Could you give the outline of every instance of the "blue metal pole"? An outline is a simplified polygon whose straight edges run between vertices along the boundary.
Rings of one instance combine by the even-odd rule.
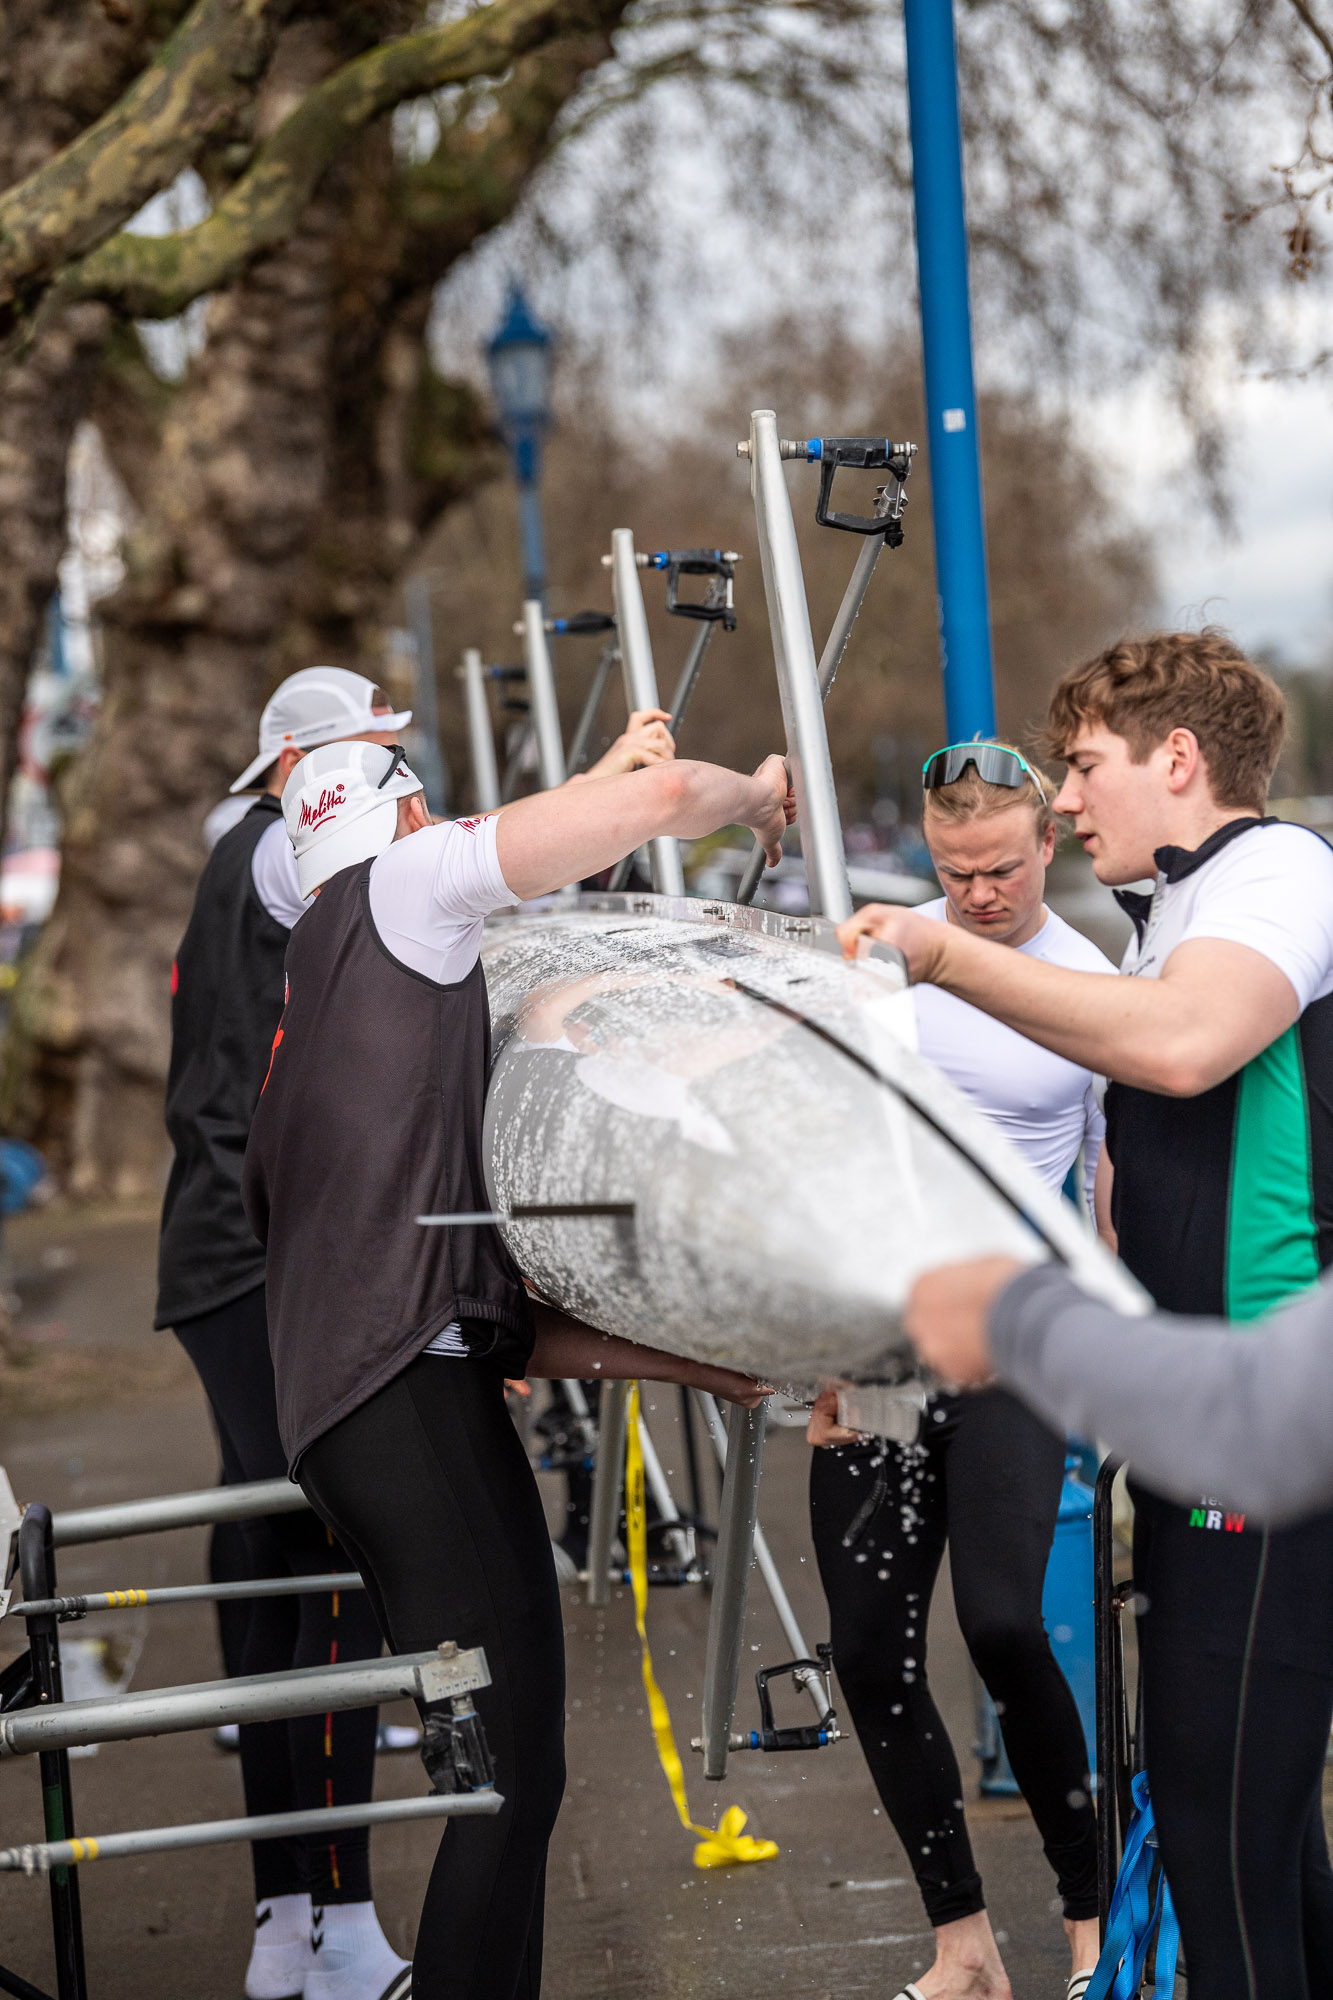
[[[905,0],[907,64],[931,485],[946,719],[950,741],[994,734],[995,714],[984,522],[973,372],[961,140],[952,0]]]
[[[521,540],[524,575],[523,600],[545,603],[546,583],[546,562],[540,500],[541,448],[540,439],[535,430],[527,430],[516,436],[513,446],[515,473],[518,486]]]

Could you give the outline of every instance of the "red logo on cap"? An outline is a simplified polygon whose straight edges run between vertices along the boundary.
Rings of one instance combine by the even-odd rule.
[[[297,828],[298,833],[313,830],[332,817],[338,807],[345,803],[345,785],[340,783],[331,791],[326,788],[322,790],[317,804],[313,806],[308,800],[302,802]]]

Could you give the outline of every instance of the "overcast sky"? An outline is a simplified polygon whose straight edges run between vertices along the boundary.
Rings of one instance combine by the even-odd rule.
[[[1160,612],[1165,623],[1197,623],[1203,617],[1224,626],[1248,649],[1277,648],[1292,665],[1333,668],[1333,367],[1332,363],[1308,382],[1232,379],[1220,387],[1219,402],[1235,435],[1229,486],[1234,498],[1235,532],[1223,535],[1203,507],[1189,498],[1184,437],[1151,389],[1108,397],[1088,407],[1083,428],[1117,469],[1116,486],[1126,510],[1154,537],[1163,590]]]

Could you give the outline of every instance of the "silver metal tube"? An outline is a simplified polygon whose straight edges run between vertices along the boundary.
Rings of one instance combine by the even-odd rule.
[[[130,1588],[23,1602],[10,1606],[8,1616],[30,1617],[48,1615],[71,1617],[100,1611],[151,1607],[159,1605],[360,1590],[365,1587],[361,1576],[354,1572],[295,1577],[282,1577],[144,1589]]]
[[[695,689],[703,663],[717,628],[716,621],[707,621],[700,624],[691,644],[681,675],[672,698],[670,728],[674,737],[683,722]]]
[[[449,808],[451,784],[439,727],[433,631],[429,577],[420,573],[408,579],[404,594],[409,625],[413,634],[415,658],[413,725],[420,745],[418,769],[431,813],[443,815]]]
[[[885,545],[882,535],[863,539],[856,562],[819,660],[818,675],[821,703],[827,701],[874,571]],[[756,840],[736,893],[736,902],[747,906],[751,903],[765,869],[764,850]],[[887,500],[881,506],[887,510]]]
[[[751,855],[738,885],[735,899],[738,904],[749,906],[752,901],[765,870],[766,860],[763,847],[756,840]]]
[[[580,772],[586,760],[588,745],[609,678],[619,658],[618,638],[613,637],[603,649],[570,746],[568,757],[568,769],[571,774]]]
[[[670,1523],[680,1520],[679,1513],[646,1423],[641,1415],[639,1421],[640,1444],[643,1456],[646,1486],[663,1521]]]
[[[399,1697],[436,1700],[421,1677],[441,1665],[438,1651],[410,1655],[101,1697],[39,1709],[18,1710],[0,1718],[0,1757],[216,1726],[230,1722],[248,1723],[372,1705]],[[466,1653],[459,1658],[470,1661],[479,1655]]]
[[[612,531],[612,572],[615,607],[628,706],[631,711],[660,708],[660,703],[650,638],[631,529],[620,528]],[[685,889],[677,840],[669,836],[659,836],[650,843],[652,889],[657,893],[683,897]]]
[[[786,1592],[763,1530],[756,1520],[754,1535],[755,1558],[793,1658],[813,1659],[813,1655]],[[713,1397],[700,1395],[699,1399],[720,1465],[725,1469],[727,1458],[727,1431]],[[822,1722],[831,1711],[823,1680],[815,1669],[806,1669],[794,1677],[805,1687]]]
[[[598,1424],[598,1440],[589,1523],[587,1603],[600,1608],[609,1602],[611,1556],[623,1488],[625,1443],[629,1382],[608,1380],[602,1386]]]
[[[702,1733],[705,1777],[716,1781],[725,1778],[743,1646],[766,1421],[762,1404],[753,1412],[733,1403],[727,1421],[727,1450],[720,1497],[718,1538],[715,1551],[702,1702]]]
[[[562,1378],[562,1384],[573,1416],[580,1429],[586,1450],[591,1454],[595,1454],[597,1442],[597,1431],[592,1419],[581,1381],[576,1378]]]
[[[765,592],[787,740],[787,756],[795,787],[802,844],[812,911],[839,922],[851,914],[852,904],[828,742],[823,720],[818,674],[794,524],[780,453],[775,414],[770,410],[751,413],[750,441],[751,479]]]
[[[842,599],[819,660],[818,679],[821,702],[826,702],[840,666],[875,569],[885,546],[884,536],[877,535],[864,538]]]
[[[245,1484],[224,1486],[142,1500],[58,1513],[52,1519],[54,1546],[69,1546],[183,1527],[297,1511],[309,1506],[301,1488],[285,1478]]]
[[[501,803],[500,784],[491,718],[480,650],[468,647],[462,654],[462,675],[464,682],[467,721],[476,807],[482,813],[494,811]]]
[[[45,1874],[58,1867],[217,1844],[329,1832],[348,1827],[391,1824],[444,1817],[491,1816],[505,1803],[502,1795],[491,1789],[472,1793],[439,1794],[377,1802],[148,1829],[0,1849],[0,1872],[21,1872],[28,1875]]]
[[[556,695],[554,673],[545,630],[544,610],[539,600],[527,600],[523,606],[524,649],[531,717],[537,741],[541,789],[551,789],[564,783],[567,776]]]
[[[535,744],[535,733],[530,723],[525,723],[516,734],[512,751],[508,754],[501,785],[501,803],[508,803],[515,796],[525,765],[529,744]]]
[[[680,1524],[680,1515],[645,1419],[641,1413],[639,1421],[639,1434],[647,1489],[663,1522],[667,1524]],[[677,1560],[683,1564],[693,1561],[693,1533],[681,1525],[669,1526],[668,1540],[674,1547]]]

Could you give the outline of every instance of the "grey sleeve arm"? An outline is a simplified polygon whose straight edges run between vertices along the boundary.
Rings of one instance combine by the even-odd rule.
[[[1207,1496],[1275,1524],[1312,1512],[1333,1502],[1333,1291],[1327,1286],[1243,1329],[1216,1320],[1161,1314],[1131,1320],[1090,1299],[1062,1270],[1048,1263],[1022,1274],[998,1296],[989,1319],[990,1340],[998,1376],[1054,1427],[1103,1439],[1151,1488],[1187,1502]]]

